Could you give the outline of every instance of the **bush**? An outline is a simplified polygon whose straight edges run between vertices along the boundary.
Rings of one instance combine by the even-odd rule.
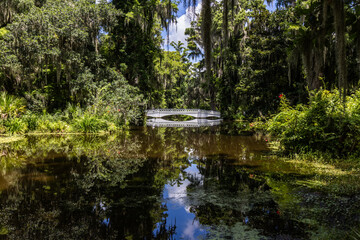
[[[49,132],[66,132],[75,131],[88,133],[92,132],[107,131],[114,132],[121,128],[121,126],[126,126],[130,121],[135,122],[141,117],[141,110],[139,106],[143,104],[141,95],[137,95],[136,89],[125,84],[124,79],[120,78],[112,84],[106,84],[99,89],[95,88],[95,96],[86,108],[82,108],[78,105],[73,105],[69,104],[67,108],[62,112],[58,112],[54,114],[49,114],[42,108],[43,114],[38,114],[32,111],[25,112],[25,100],[11,96],[4,92],[0,93],[0,134],[5,133],[24,133],[28,131]],[[130,89],[125,90],[121,90],[124,84]]]
[[[18,98],[8,94],[5,92],[1,92],[0,95],[0,119],[6,119],[10,118],[17,117],[22,113],[25,111],[25,100],[21,98]]]
[[[280,112],[268,121],[268,130],[270,134],[277,136],[281,147],[286,153],[292,153],[302,151],[308,151],[315,152],[317,151],[329,153],[334,157],[345,157],[356,154],[359,155],[360,149],[360,91],[358,91],[347,97],[345,102],[343,102],[337,90],[332,92],[325,90],[311,91],[308,105],[298,105],[295,107],[291,107],[285,97],[281,98]]]
[[[39,120],[39,116],[30,112],[27,112],[22,118],[22,119],[27,125],[28,130],[30,131],[34,131],[38,128]]]
[[[0,134],[2,134],[6,133],[6,127],[4,125],[4,121],[0,119]]]
[[[108,125],[106,121],[102,119],[100,119],[95,116],[87,114],[84,114],[84,115],[80,117],[75,119],[73,125],[74,129],[81,132],[90,133],[98,132],[104,130],[104,131],[108,130],[109,125]]]
[[[82,109],[80,107],[69,103],[64,111],[61,116],[61,119],[64,121],[70,122],[75,119],[80,117],[84,114]]]
[[[89,105],[86,111],[96,115],[100,118],[115,123],[118,127],[129,123],[138,124],[142,122],[142,116],[145,105],[144,97],[139,93],[139,89],[128,84],[124,77],[114,69],[108,69],[105,75],[108,81],[102,81],[95,84],[91,87],[91,93],[88,100]]]
[[[27,129],[27,125],[22,119],[18,118],[14,118],[12,119],[11,119],[4,121],[4,125],[7,133],[14,134],[21,134],[27,132],[28,128]]]
[[[70,127],[69,126],[66,122],[59,119],[60,117],[61,116],[46,114],[48,113],[45,113],[38,118],[38,119],[36,131],[37,130],[41,132],[66,132],[68,131]]]

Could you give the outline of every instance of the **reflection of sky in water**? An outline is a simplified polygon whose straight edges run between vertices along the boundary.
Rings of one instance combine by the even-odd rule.
[[[186,180],[181,181],[181,185],[174,184],[173,186],[166,184],[164,188],[163,195],[163,204],[166,204],[168,210],[164,213],[168,215],[167,219],[167,223],[166,227],[176,224],[176,230],[175,239],[197,239],[201,236],[204,236],[206,233],[206,228],[200,224],[196,218],[195,214],[190,212],[190,207],[187,203],[187,188],[190,184],[190,180],[184,179]],[[193,164],[185,170],[186,174],[198,177],[201,175],[198,170],[196,164]]]

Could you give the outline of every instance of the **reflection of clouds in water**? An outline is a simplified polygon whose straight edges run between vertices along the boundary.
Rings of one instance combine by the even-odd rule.
[[[185,170],[185,171],[188,175],[200,175],[200,173],[198,169],[196,164],[192,164],[191,166],[186,169]],[[196,176],[192,176],[194,177]]]
[[[181,237],[185,239],[194,240],[192,239],[197,239],[195,235],[196,231],[200,229],[200,225],[198,221],[197,220],[193,221],[192,220],[188,220],[186,224],[186,226]]]
[[[187,197],[188,199],[187,192],[187,186],[190,185],[190,181],[186,179],[187,180],[183,181],[183,184],[179,186],[175,185],[173,186],[167,185],[165,186],[166,190],[166,193],[164,197],[166,198],[178,207],[180,208],[184,208],[184,209],[187,213],[191,213],[190,210],[191,206],[189,204],[188,206]]]
[[[187,178],[194,184],[198,186],[202,186],[203,184],[203,177],[200,173],[199,169],[198,169],[196,164],[193,164],[185,170],[186,174],[187,174]]]
[[[169,214],[168,218],[177,220],[177,234],[178,238],[185,239],[195,239],[203,233],[200,232],[206,231],[195,217],[195,214],[190,211],[191,207],[188,197],[187,188],[190,184],[194,184],[194,181],[202,184],[202,176],[199,171],[196,164],[193,164],[184,170],[183,177],[181,173],[179,178],[185,180],[182,180],[180,185],[175,184],[174,187],[167,183],[165,186],[164,196],[165,200],[168,204],[169,209],[167,213]],[[188,152],[189,156],[188,160],[192,163],[196,156],[192,156],[193,149],[185,149],[186,152]]]
[[[181,185],[174,184],[176,185],[172,186],[168,184],[165,187],[165,193],[164,197],[167,198],[174,203],[180,206],[184,207],[184,209],[188,212],[189,212],[190,206],[186,205],[187,193],[187,188],[191,183],[188,179],[184,179],[186,180],[181,181]],[[189,177],[190,175],[195,179],[201,180],[201,175],[196,165],[192,164],[191,166],[184,170]]]
[[[178,186],[178,185],[175,184],[174,186],[168,185],[165,186],[167,193],[167,198],[178,205],[183,206],[186,208],[189,206],[185,206],[185,201],[187,197],[187,193],[186,189],[189,184],[190,186],[190,181],[186,179],[187,180],[182,181],[182,184]]]

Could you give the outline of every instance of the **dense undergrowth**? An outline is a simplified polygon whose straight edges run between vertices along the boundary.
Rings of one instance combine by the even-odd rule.
[[[335,91],[320,90],[310,92],[309,102],[305,105],[299,104],[293,107],[291,106],[285,96],[281,97],[280,112],[267,121],[266,127],[268,132],[277,139],[279,146],[279,150],[286,154],[311,153],[326,155],[330,158],[356,158],[360,156],[360,92],[359,90],[346,97],[345,101],[336,89]]]
[[[51,114],[44,109],[40,112],[36,111],[27,110],[26,105],[28,104],[24,99],[8,95],[5,91],[0,94],[0,134],[8,134],[45,133],[61,133],[80,132],[84,133],[107,132],[112,132],[119,131],[128,126],[130,122],[134,122],[139,121],[140,111],[140,106],[127,109],[123,109],[120,103],[112,101],[94,101],[94,104],[82,108],[79,106],[69,104],[65,110],[56,112]]]

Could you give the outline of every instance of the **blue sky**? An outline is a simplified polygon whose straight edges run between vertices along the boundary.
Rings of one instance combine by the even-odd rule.
[[[189,28],[194,16],[192,9],[188,8],[185,8],[183,3],[180,3],[178,6],[179,9],[177,13],[177,23],[171,24],[169,28],[169,43],[173,41],[176,42],[180,41],[184,43],[186,47],[186,37],[184,33],[186,28]],[[166,41],[167,37],[167,33],[165,30],[161,33],[164,40],[165,38],[164,45],[164,49],[172,51],[174,50],[174,48],[170,46],[168,46]],[[198,1],[198,5],[197,5],[195,10],[198,14],[199,13],[201,9],[201,1]]]

